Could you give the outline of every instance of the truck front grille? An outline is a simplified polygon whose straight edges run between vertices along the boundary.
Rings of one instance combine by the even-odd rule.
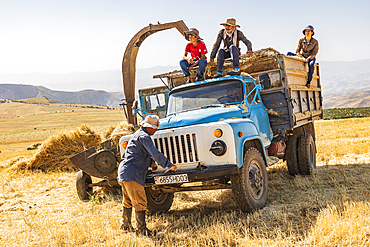
[[[172,136],[156,138],[154,138],[154,143],[157,149],[161,152],[174,164],[181,164],[198,162],[199,160],[197,151],[196,140],[196,133],[191,133],[193,134],[188,134]]]

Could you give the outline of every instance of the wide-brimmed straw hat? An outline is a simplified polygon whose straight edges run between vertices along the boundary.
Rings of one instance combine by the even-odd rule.
[[[159,121],[159,117],[156,115],[148,115],[146,118],[139,123],[141,125],[139,126],[146,127],[150,127],[154,129],[157,129],[158,128],[160,124]]]
[[[189,41],[189,39],[188,35],[193,35],[198,37],[198,39],[203,40],[203,39],[199,37],[199,31],[195,28],[190,28],[189,31],[184,31],[185,37],[185,39]]]
[[[313,32],[312,36],[315,34],[314,29],[315,28],[311,25],[308,25],[305,29],[304,28],[302,32],[305,36],[305,30],[309,29]]]
[[[219,24],[224,26],[228,25],[233,26],[240,28],[240,27],[241,26],[236,24],[236,19],[232,18],[227,18],[225,22],[226,23],[223,23]]]

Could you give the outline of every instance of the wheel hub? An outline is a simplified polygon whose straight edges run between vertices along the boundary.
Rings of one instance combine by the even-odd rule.
[[[260,167],[259,167],[258,163],[254,161],[254,162],[251,163],[249,170],[249,183],[248,185],[251,189],[252,195],[255,199],[259,199],[262,196],[263,192],[263,178]]]

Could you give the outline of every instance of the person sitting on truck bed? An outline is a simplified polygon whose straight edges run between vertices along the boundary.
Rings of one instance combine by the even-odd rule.
[[[205,44],[199,36],[199,32],[196,28],[192,28],[184,32],[186,41],[187,40],[191,42],[186,45],[185,52],[183,59],[180,62],[180,66],[184,74],[188,79],[187,83],[192,82],[189,70],[191,70],[194,66],[198,65],[198,72],[195,81],[199,81],[203,79],[203,75],[207,64],[207,59],[205,55],[208,52]],[[192,57],[188,58],[188,54],[190,52],[191,56]]]
[[[314,65],[316,60],[316,56],[318,52],[319,48],[319,44],[317,40],[311,36],[315,35],[314,34],[314,27],[311,25],[309,25],[301,32],[306,36],[300,39],[299,40],[298,46],[295,54],[289,51],[287,55],[294,56],[296,55],[299,56],[306,58],[306,62],[308,62],[309,67],[308,78],[306,84],[307,87],[310,87],[310,85],[314,71]]]
[[[233,71],[226,73],[229,75],[240,75],[239,57],[241,54],[239,46],[239,40],[243,41],[248,48],[247,55],[253,54],[252,48],[252,44],[244,35],[241,31],[236,29],[240,27],[240,26],[236,24],[236,20],[233,18],[227,18],[225,23],[220,23],[226,28],[220,30],[217,36],[216,42],[214,43],[210,58],[210,64],[214,63],[213,62],[217,52],[217,69],[218,73],[214,76],[215,78],[223,76],[223,66],[224,60],[231,57],[233,65]],[[223,49],[218,50],[220,46],[221,41],[223,41],[224,47]]]
[[[150,166],[154,172],[158,167],[155,161],[164,168],[169,166],[172,171],[176,171],[177,167],[170,162],[154,145],[150,136],[154,134],[159,126],[159,117],[155,115],[148,115],[141,123],[140,121],[141,128],[134,133],[128,143],[123,159],[120,164],[118,170],[118,181],[122,188],[123,196],[123,223],[120,228],[123,230],[131,230],[132,228],[131,223],[132,207],[134,207],[136,216],[137,226],[136,232],[144,235],[151,236],[155,234],[146,227],[145,216],[145,211],[147,207],[147,200],[144,187],[145,185],[145,181],[149,166]]]

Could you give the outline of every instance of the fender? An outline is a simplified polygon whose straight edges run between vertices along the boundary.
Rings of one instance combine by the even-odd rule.
[[[267,140],[263,141],[254,123],[249,119],[239,119],[237,120],[226,120],[226,121],[232,128],[234,132],[234,138],[235,142],[237,166],[240,168],[243,164],[243,154],[245,143],[249,141],[254,140],[259,142],[262,148],[262,152],[261,153],[265,161],[266,165],[267,166],[268,166],[267,157],[264,149],[271,145],[271,140]],[[243,135],[239,137],[239,132],[243,133]],[[267,144],[268,145],[263,145],[263,143]]]

